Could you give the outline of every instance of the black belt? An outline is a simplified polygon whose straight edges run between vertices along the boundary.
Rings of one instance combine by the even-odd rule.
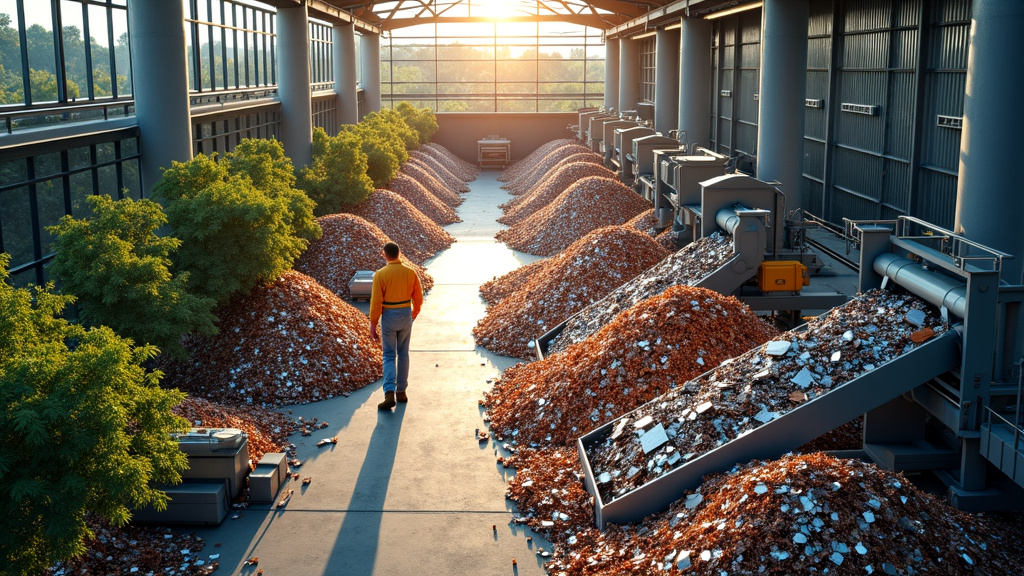
[[[409,300],[394,302],[384,301],[383,300],[382,305],[392,306],[411,303],[412,301],[410,298]]]

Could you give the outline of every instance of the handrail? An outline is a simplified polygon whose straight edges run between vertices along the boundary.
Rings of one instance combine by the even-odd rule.
[[[120,98],[101,101],[89,101],[85,103],[68,103],[55,106],[38,107],[30,106],[8,107],[0,107],[0,118],[4,118],[4,132],[9,135],[14,133],[17,120],[21,119],[51,116],[66,116],[74,114],[79,115],[85,112],[101,110],[103,121],[111,118],[110,110],[122,107],[123,111],[117,116],[132,116],[131,110],[134,106],[134,98]],[[46,126],[54,126],[69,123],[61,121]],[[37,128],[41,126],[24,126],[25,129]],[[92,121],[98,118],[86,118],[81,121]]]

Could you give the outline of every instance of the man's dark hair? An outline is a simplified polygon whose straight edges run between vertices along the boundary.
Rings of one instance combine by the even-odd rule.
[[[389,242],[384,245],[383,250],[385,255],[390,259],[394,259],[398,258],[400,251],[399,246],[393,242]]]

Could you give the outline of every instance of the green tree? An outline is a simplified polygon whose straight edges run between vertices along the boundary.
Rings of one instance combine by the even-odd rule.
[[[223,304],[234,294],[247,292],[259,282],[270,282],[289,269],[311,240],[320,236],[321,230],[313,215],[313,202],[301,191],[293,188],[294,177],[290,162],[284,155],[280,143],[270,140],[244,141],[221,161],[202,154],[185,163],[174,162],[153,189],[162,198],[173,234],[183,242],[173,257],[175,268],[189,273],[189,291]]]
[[[418,145],[428,143],[439,128],[434,114],[429,108],[416,108],[407,102],[403,101],[398,104],[395,109],[403,118],[406,124],[416,132],[418,136]]]
[[[344,206],[357,204],[367,199],[374,190],[374,183],[367,174],[368,163],[367,156],[363,151],[359,137],[352,132],[343,132],[334,137],[329,137],[322,128],[316,127],[313,136],[313,161],[310,166],[303,168],[298,185],[316,204],[315,215],[335,214],[342,211]]]
[[[155,231],[168,221],[159,205],[149,200],[135,201],[129,198],[116,201],[105,195],[92,195],[86,200],[94,214],[94,218],[77,220],[65,215],[58,224],[47,229],[58,237],[53,246],[56,254],[50,268],[62,283],[62,292],[76,296],[82,322],[90,326],[107,325],[120,335],[141,343],[151,344],[172,355],[184,357],[186,353],[180,342],[182,335],[190,333],[214,335],[216,318],[211,311],[215,301],[190,294],[186,289],[187,273],[172,275],[170,254],[182,244],[176,237],[158,237]]]
[[[188,422],[170,412],[184,397],[183,393],[159,388],[159,373],[147,373],[141,365],[155,354],[154,347],[136,347],[106,327],[90,329],[62,320],[59,315],[72,298],[51,293],[52,285],[31,291],[8,286],[7,255],[0,255],[0,382],[0,401],[4,407],[0,420],[0,435],[5,439],[0,449],[0,515],[0,543],[4,574],[38,574],[56,562],[85,552],[83,541],[92,535],[85,522],[86,512],[95,513],[121,526],[130,520],[131,510],[150,505],[163,510],[169,499],[154,483],[177,483],[188,461],[170,434],[187,430]]]
[[[393,179],[400,166],[408,160],[408,153],[401,129],[396,123],[396,119],[401,122],[405,132],[411,132],[399,113],[389,110],[395,114],[383,114],[379,112],[370,112],[357,125],[347,125],[342,127],[342,132],[351,132],[359,138],[363,151],[367,156],[368,165],[367,174],[372,180],[376,188],[383,188]]]

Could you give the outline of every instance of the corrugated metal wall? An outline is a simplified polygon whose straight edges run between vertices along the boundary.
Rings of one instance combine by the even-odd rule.
[[[855,219],[892,218],[899,215],[913,215],[950,228],[953,223],[959,150],[959,119],[962,114],[971,0],[827,0],[811,2],[809,30],[804,172],[808,210],[837,223],[844,217]]]
[[[714,80],[712,99],[712,126],[710,148],[724,154],[738,158],[737,168],[752,175],[755,171],[758,117],[757,93],[759,88],[760,62],[761,10],[751,10],[737,15],[716,20],[713,35],[712,57]]]

